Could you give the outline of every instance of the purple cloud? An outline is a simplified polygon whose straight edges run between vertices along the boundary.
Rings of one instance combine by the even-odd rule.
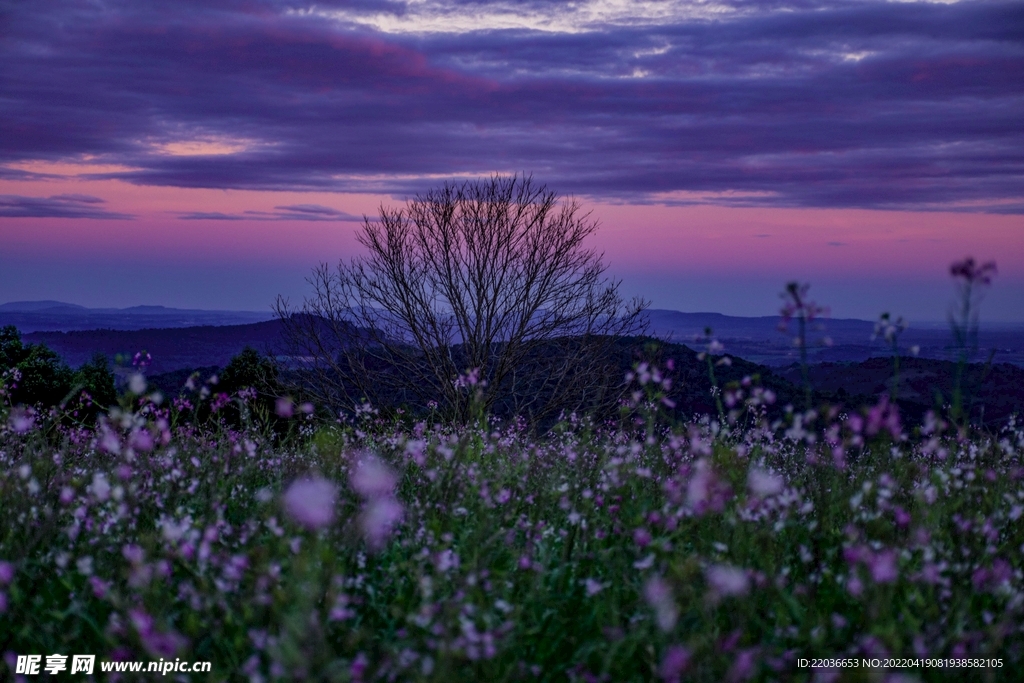
[[[346,212],[315,204],[298,204],[300,205],[277,206],[273,212],[248,210],[241,213],[231,214],[219,212],[190,212],[178,214],[178,218],[184,220],[282,220],[362,222],[364,218]]]
[[[95,176],[153,185],[249,189],[367,191],[407,195],[437,184],[436,175],[475,176],[497,171],[528,171],[560,191],[633,202],[928,209],[952,207],[1020,214],[1024,189],[1024,93],[1019,86],[1024,67],[1024,6],[1015,2],[928,3],[838,2],[737,3],[735,13],[660,21],[610,21],[576,33],[519,29],[384,33],[365,24],[378,14],[407,18],[414,9],[399,2],[335,2],[340,19],[290,13],[285,2],[220,0],[177,4],[157,10],[134,3],[114,3],[104,13],[85,5],[42,6],[27,2],[9,12],[0,70],[0,175],[17,173],[5,164],[32,159],[58,160],[87,154],[134,170]],[[464,1],[465,12],[521,8],[521,12],[558,12],[559,2],[493,3]],[[168,153],[169,146],[197,141],[232,146],[232,153]],[[288,219],[359,220],[290,207],[277,207]],[[181,218],[231,219],[227,215],[185,214]]]
[[[48,197],[28,197],[16,195],[0,195],[0,217],[26,218],[43,217],[109,219],[133,219],[132,215],[107,211],[101,205],[106,204],[105,200],[89,195],[75,194],[65,194]]]

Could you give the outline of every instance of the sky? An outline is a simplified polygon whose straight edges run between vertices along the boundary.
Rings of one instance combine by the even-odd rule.
[[[999,272],[983,304],[983,320],[1024,323],[1024,2],[962,2],[577,0],[331,0],[309,4],[298,0],[34,0],[0,5],[0,301],[53,299],[90,306],[162,305],[193,308],[267,310],[278,294],[297,302],[310,291],[305,279],[315,265],[358,256],[361,221],[433,187],[503,173],[526,173],[556,192],[577,198],[601,226],[592,240],[624,294],[645,296],[656,308],[772,316],[786,281],[810,282],[810,296],[836,316],[874,319],[885,310],[915,321],[942,320],[954,295],[948,266],[966,256],[997,263]]]

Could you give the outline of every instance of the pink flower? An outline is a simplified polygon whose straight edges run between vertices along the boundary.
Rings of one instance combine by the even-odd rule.
[[[322,478],[308,478],[294,481],[284,495],[283,501],[286,513],[296,522],[311,529],[315,529],[326,526],[332,522],[334,518],[337,491],[334,484]]]

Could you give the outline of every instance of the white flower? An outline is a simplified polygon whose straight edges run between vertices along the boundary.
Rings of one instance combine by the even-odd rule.
[[[103,502],[109,498],[111,487],[104,473],[94,473],[93,480],[90,489],[98,501]]]
[[[162,515],[156,525],[161,529],[163,537],[168,541],[174,543],[181,539],[191,528],[191,517],[187,516],[179,522]]]
[[[761,498],[765,498],[781,493],[784,487],[784,481],[782,477],[771,473],[758,467],[753,467],[748,474],[748,485],[749,489],[752,494]]]
[[[141,373],[135,373],[130,377],[128,387],[131,392],[136,395],[141,395],[146,391],[147,385],[145,378]]]
[[[655,558],[654,553],[646,555],[646,557],[633,563],[634,568],[642,570],[646,570],[653,566]]]
[[[86,556],[77,560],[76,565],[79,573],[86,576],[93,574],[93,560],[90,556]]]

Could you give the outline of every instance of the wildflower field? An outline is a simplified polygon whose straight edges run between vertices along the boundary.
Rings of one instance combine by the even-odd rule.
[[[1012,422],[996,434],[953,429],[935,415],[911,429],[885,401],[864,411],[791,410],[769,423],[765,409],[773,395],[745,381],[724,393],[730,414],[681,424],[660,419],[660,401],[671,379],[643,364],[632,374],[632,396],[618,423],[596,425],[570,417],[544,436],[530,435],[520,424],[490,424],[481,415],[465,427],[380,417],[367,405],[349,420],[331,420],[280,401],[287,429],[267,429],[246,410],[251,392],[232,397],[244,418],[239,425],[190,422],[138,378],[121,407],[88,427],[61,416],[8,408],[0,439],[0,647],[10,679],[35,680],[13,674],[18,654],[93,653],[103,660],[209,660],[212,674],[168,674],[167,680],[297,681],[492,681],[549,680],[598,681],[891,680],[1013,680],[1024,659],[1024,599],[1021,564],[1024,541],[1024,429]],[[805,668],[800,659],[853,657],[960,658],[958,666],[896,668]],[[153,680],[142,675],[95,674],[97,680]]]

